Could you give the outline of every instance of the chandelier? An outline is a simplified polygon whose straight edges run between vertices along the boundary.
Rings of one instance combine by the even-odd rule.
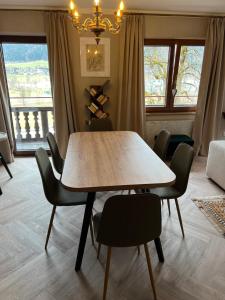
[[[115,14],[115,20],[114,24],[111,22],[109,18],[103,16],[102,9],[100,5],[99,0],[95,0],[94,2],[93,11],[93,18],[86,18],[82,24],[80,21],[80,16],[76,5],[75,4],[74,0],[70,0],[69,10],[69,14],[72,21],[73,26],[77,29],[79,33],[83,31],[90,31],[95,34],[95,38],[97,45],[98,45],[100,41],[100,34],[108,30],[110,32],[114,34],[117,34],[120,30],[120,28],[123,16],[124,6],[124,2],[120,0],[120,3],[116,13]]]

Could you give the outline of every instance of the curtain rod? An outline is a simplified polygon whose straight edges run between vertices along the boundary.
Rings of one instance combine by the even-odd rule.
[[[124,15],[139,15],[154,16],[177,17],[204,18],[224,18],[225,14],[200,14],[196,14],[177,12],[173,12],[169,13],[167,12],[163,13],[165,12],[137,11],[129,10],[126,12],[124,12]],[[49,8],[43,9],[37,8],[17,8],[13,9],[7,8],[0,8],[0,11],[23,11],[42,12],[65,12],[69,11],[65,8],[66,9],[61,8],[57,9],[58,8]],[[86,14],[90,14],[90,12],[82,12],[82,10],[81,9],[81,13]],[[108,10],[108,14],[113,13],[113,10]],[[107,15],[107,9],[106,11],[105,15],[106,13]]]
[[[225,14],[190,14],[180,13],[182,12],[175,13],[171,12],[171,13],[149,12],[136,12],[130,11],[132,12],[127,11],[129,12],[124,12],[124,15],[138,15],[155,16],[167,16],[171,17],[175,16],[180,17],[187,17],[194,18],[192,17],[201,18],[224,18],[225,16]]]

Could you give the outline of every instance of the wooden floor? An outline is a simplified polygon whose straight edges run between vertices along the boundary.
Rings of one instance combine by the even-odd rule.
[[[15,299],[28,300],[82,300],[87,299],[94,300],[101,299],[102,293],[106,252],[103,247],[99,262],[96,258],[96,250],[92,247],[89,235],[88,239],[81,272],[75,273],[74,266],[83,214],[83,208],[61,208],[57,209],[54,226],[49,243],[48,253],[44,251],[45,237],[52,207],[45,200],[36,164],[33,158],[18,158],[10,167],[14,176],[13,180],[8,180],[7,175],[2,167],[0,167],[0,182],[4,193],[0,198],[0,300]],[[191,201],[191,197],[202,196],[219,195],[225,193],[205,177],[205,159],[199,159],[194,164],[192,171],[187,193],[180,201],[181,212],[183,217],[186,239],[182,238],[174,203],[172,203],[172,217],[168,217],[167,205],[163,205],[163,231],[161,237],[165,258],[165,264],[159,263],[153,243],[149,245],[158,295],[160,300],[221,300],[225,300],[225,241]],[[153,296],[149,280],[143,248],[139,257],[136,248],[129,249],[113,249],[108,294],[108,299],[117,300],[152,300]],[[104,202],[105,195],[100,193],[94,206],[99,210]]]

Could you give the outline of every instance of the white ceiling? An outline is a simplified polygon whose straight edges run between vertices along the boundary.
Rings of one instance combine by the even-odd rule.
[[[139,10],[171,12],[200,13],[218,13],[220,14],[225,13],[225,0],[124,0],[127,10]],[[66,8],[68,4],[69,0],[0,0],[0,8],[42,8]],[[110,9],[115,9],[120,1],[118,0],[101,0],[103,8]],[[90,8],[94,0],[77,0],[78,7],[85,9]]]

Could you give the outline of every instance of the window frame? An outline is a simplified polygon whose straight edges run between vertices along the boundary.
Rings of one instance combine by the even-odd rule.
[[[147,113],[157,112],[160,113],[164,112],[165,113],[188,112],[196,112],[196,106],[190,106],[174,107],[174,97],[172,94],[172,89],[176,87],[176,83],[178,72],[179,67],[180,55],[181,46],[187,45],[188,46],[205,46],[205,39],[144,39],[144,46],[169,46],[168,73],[166,91],[166,105],[163,107],[157,107],[145,106],[146,112]],[[177,44],[177,50],[175,48]]]
[[[47,44],[47,41],[46,36],[29,36],[5,35],[0,35],[0,43],[18,43],[42,44]]]

